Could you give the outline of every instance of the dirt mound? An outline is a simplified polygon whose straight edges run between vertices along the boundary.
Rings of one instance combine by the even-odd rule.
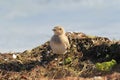
[[[17,80],[17,79],[29,80],[35,79],[37,80],[44,79],[48,80],[49,79],[63,79],[74,80],[70,78],[73,78],[77,80],[82,79],[89,79],[87,80],[94,78],[101,78],[101,80],[104,78],[107,80],[107,79],[112,80],[112,78],[120,79],[120,41],[112,41],[107,38],[87,35],[83,33],[79,33],[73,32],[74,33],[67,32],[66,35],[68,36],[71,46],[70,48],[64,56],[62,55],[53,54],[53,53],[49,45],[49,41],[40,46],[37,47],[31,50],[27,50],[21,53],[12,53],[0,54],[0,79]],[[109,71],[99,70],[96,67],[96,63],[104,63],[110,61],[114,59],[115,60],[117,64],[114,66],[112,68],[111,66]]]

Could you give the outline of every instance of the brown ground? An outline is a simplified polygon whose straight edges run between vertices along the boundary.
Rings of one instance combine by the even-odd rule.
[[[27,50],[21,53],[13,53],[0,54],[0,80],[120,80],[120,42],[118,41],[112,41],[107,38],[102,37],[90,36],[86,35],[82,33],[68,33],[66,34],[69,38],[69,39],[71,46],[70,50],[68,50],[67,54],[64,55],[64,60],[62,59],[62,55],[59,55],[53,54],[51,49],[49,45],[49,41],[40,46],[37,47],[31,50]],[[96,69],[95,64],[98,62],[103,62],[113,60],[111,59],[115,59],[117,62],[117,64],[109,71],[100,71]],[[13,54],[14,54],[18,57],[17,58],[13,59]]]

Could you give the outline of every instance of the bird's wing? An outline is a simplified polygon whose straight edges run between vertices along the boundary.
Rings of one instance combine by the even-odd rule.
[[[66,48],[70,48],[69,40],[68,40],[67,36],[63,37],[64,40],[63,41],[64,45],[65,43]]]

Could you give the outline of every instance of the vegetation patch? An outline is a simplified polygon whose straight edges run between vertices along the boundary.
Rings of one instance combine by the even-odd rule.
[[[70,43],[71,46],[69,50],[67,50],[67,53],[63,55],[55,54],[52,51],[49,45],[49,41],[45,43],[44,44],[32,49],[33,50],[25,50],[24,52],[18,53],[10,53],[0,54],[0,79],[5,80],[29,80],[34,80],[47,79],[45,80],[52,79],[57,79],[69,77],[75,77],[90,78],[96,76],[105,76],[115,73],[113,72],[120,73],[119,66],[120,68],[120,41],[114,41],[104,37],[90,36],[91,35],[87,36],[85,33],[83,36],[78,36],[84,33],[78,33],[72,32],[74,33],[67,32],[66,35],[68,36]],[[120,74],[119,77],[115,77],[120,79]],[[107,79],[109,78],[108,76]],[[14,58],[13,56],[14,54]]]

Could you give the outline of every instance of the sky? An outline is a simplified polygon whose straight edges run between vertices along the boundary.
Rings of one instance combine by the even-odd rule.
[[[31,49],[40,45],[49,40],[53,34],[51,30],[54,26],[59,25],[63,26],[64,27],[66,31],[72,31],[83,32],[87,34],[102,36],[109,37],[107,38],[115,39],[119,40],[120,38],[120,12],[120,0],[0,0],[0,52],[23,51],[27,49]]]

